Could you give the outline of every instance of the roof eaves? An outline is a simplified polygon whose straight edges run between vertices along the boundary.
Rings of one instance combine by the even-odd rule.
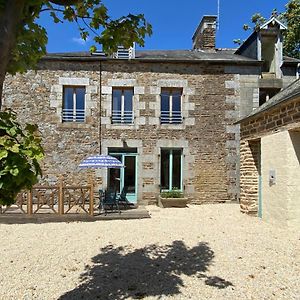
[[[259,29],[267,29],[267,24],[268,26],[271,22],[275,22],[280,25],[280,29],[282,30],[286,30],[287,28],[288,27],[281,22],[275,17],[274,16],[271,18],[259,27],[261,28]]]
[[[247,60],[231,59],[202,59],[196,58],[192,59],[176,58],[139,58],[137,57],[133,59],[117,59],[105,57],[97,56],[55,56],[48,55],[40,59],[43,61],[83,61],[116,61],[121,62],[119,61],[144,62],[157,62],[161,63],[166,62],[172,62],[177,63],[175,62],[194,63],[215,63],[234,64],[257,65],[261,65],[263,62],[251,59]]]

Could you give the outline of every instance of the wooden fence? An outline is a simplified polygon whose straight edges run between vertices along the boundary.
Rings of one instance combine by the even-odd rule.
[[[0,206],[0,214],[16,213],[32,215],[42,213],[49,213],[61,215],[73,213],[84,213],[93,216],[94,214],[94,207],[95,203],[94,198],[94,185],[92,182],[85,186],[66,186],[61,179],[58,184],[53,186],[35,186],[29,191],[24,191],[18,194],[15,204],[8,206]]]

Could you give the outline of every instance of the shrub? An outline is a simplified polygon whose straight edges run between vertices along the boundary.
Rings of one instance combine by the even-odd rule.
[[[162,198],[183,198],[183,193],[179,190],[178,190],[172,189],[174,190],[162,192],[161,195]]]
[[[41,140],[38,136],[38,129],[37,125],[26,124],[23,128],[16,120],[16,114],[11,111],[6,111],[4,112],[0,112],[0,205],[8,205],[14,203],[17,195],[22,189],[30,189],[38,180],[38,176],[41,175],[41,170],[38,161],[44,157],[44,153],[41,144]]]

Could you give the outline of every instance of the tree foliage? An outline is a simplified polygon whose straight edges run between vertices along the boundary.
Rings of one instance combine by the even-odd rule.
[[[14,74],[18,72],[24,72],[29,69],[34,68],[39,59],[46,54],[47,30],[37,22],[42,13],[49,13],[54,23],[72,22],[77,24],[82,39],[86,40],[92,34],[95,44],[101,44],[104,52],[111,54],[116,51],[118,46],[131,47],[134,41],[143,47],[145,35],[151,35],[152,31],[151,25],[146,21],[143,14],[135,15],[131,14],[115,19],[110,18],[107,9],[101,0],[0,0],[0,109],[1,111],[3,85],[6,73]],[[38,175],[42,175],[38,161],[43,158],[43,150],[40,143],[40,138],[37,137],[37,126],[28,124],[23,128],[16,121],[16,115],[11,112],[0,112],[0,204],[9,204],[13,203],[18,192],[25,188],[29,188],[37,182]],[[92,46],[90,51],[96,51],[96,46]]]
[[[38,175],[41,175],[41,170],[38,161],[44,157],[44,153],[41,144],[41,140],[38,135],[38,130],[36,125],[26,124],[23,128],[16,120],[16,115],[11,111],[4,112],[0,112],[0,205],[3,204],[7,205],[13,203],[18,193],[25,188],[30,189],[37,181]]]
[[[47,30],[37,23],[39,18],[42,13],[49,13],[52,18],[54,23],[73,22],[77,24],[82,39],[85,40],[91,35],[96,45],[101,44],[104,52],[110,54],[116,51],[119,45],[129,48],[135,42],[144,47],[144,37],[152,33],[151,25],[146,21],[143,14],[123,16],[117,19],[112,19],[109,15],[106,7],[101,0],[65,0],[52,0],[48,1],[44,0],[25,0],[20,26],[18,27],[15,47],[12,50],[10,59],[6,71],[12,74],[19,72],[23,72],[30,68],[32,68],[41,57],[46,54],[47,34]],[[0,0],[0,17],[1,15],[1,8],[4,8],[6,0]],[[92,45],[91,51],[95,51],[97,47]]]
[[[286,9],[283,13],[278,13],[276,9],[273,10],[272,14],[287,26],[287,30],[283,32],[284,40],[283,45],[283,49],[284,55],[300,59],[300,0],[290,0],[286,5]],[[243,27],[244,30],[258,30],[262,24],[263,24],[268,20],[259,13],[257,13],[252,16],[251,21],[253,24],[252,28],[249,24],[244,24]],[[238,44],[241,44],[242,42],[239,38],[233,41]]]

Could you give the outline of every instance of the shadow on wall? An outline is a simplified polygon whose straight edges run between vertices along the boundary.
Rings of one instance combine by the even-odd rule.
[[[130,247],[118,247],[108,246],[101,249],[101,253],[96,256],[92,259],[93,266],[87,266],[85,273],[80,275],[81,284],[73,290],[68,292],[60,297],[61,300],[72,299],[126,299],[130,297],[134,299],[141,299],[147,296],[163,296],[180,294],[180,287],[184,286],[184,282],[179,275],[195,276],[205,281],[205,284],[221,289],[234,285],[232,283],[216,276],[208,276],[204,274],[206,272],[214,257],[214,252],[208,247],[207,243],[201,243],[189,250],[182,241],[174,241],[172,245],[160,246],[154,244],[132,251]]]
[[[300,132],[298,131],[291,131],[289,132],[290,136],[294,149],[296,155],[298,160],[298,164],[300,165]]]

